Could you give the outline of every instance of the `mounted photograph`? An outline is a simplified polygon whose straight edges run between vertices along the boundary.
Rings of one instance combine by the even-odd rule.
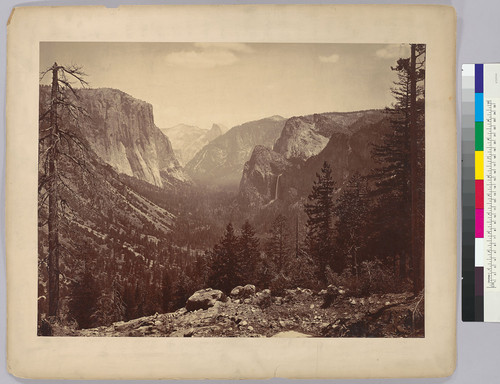
[[[40,42],[38,190],[38,301],[37,336],[106,337],[214,337],[425,338],[425,107],[426,45],[406,42],[395,44],[325,43],[200,43]]]

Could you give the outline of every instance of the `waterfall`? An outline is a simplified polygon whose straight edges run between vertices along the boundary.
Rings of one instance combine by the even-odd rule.
[[[274,200],[277,200],[278,198],[278,194],[279,180],[281,175],[280,173],[277,177],[275,189],[275,193]]]

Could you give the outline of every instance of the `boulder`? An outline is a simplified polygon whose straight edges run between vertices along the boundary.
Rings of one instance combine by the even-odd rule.
[[[238,286],[234,288],[233,288],[230,294],[231,297],[234,298],[239,298],[241,293],[243,289],[243,287],[242,286]]]
[[[255,298],[255,303],[261,307],[261,308],[265,307],[269,307],[272,303],[272,299],[271,292],[269,289],[265,289],[260,292],[256,293]]]
[[[225,301],[226,297],[222,291],[209,288],[197,291],[187,300],[186,305],[186,311],[193,311],[201,309],[204,310],[214,306],[217,301]]]
[[[251,297],[255,295],[256,291],[256,287],[254,285],[248,284],[244,286],[238,286],[234,288],[233,289],[230,294],[231,297],[235,299],[246,299]]]
[[[256,289],[255,285],[249,284],[248,284],[244,286],[242,292],[241,291],[242,297],[247,298],[252,296],[255,295],[256,291]]]

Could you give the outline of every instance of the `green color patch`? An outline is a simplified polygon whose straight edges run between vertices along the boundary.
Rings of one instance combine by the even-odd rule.
[[[484,135],[483,122],[475,122],[475,151],[483,151],[484,149]]]

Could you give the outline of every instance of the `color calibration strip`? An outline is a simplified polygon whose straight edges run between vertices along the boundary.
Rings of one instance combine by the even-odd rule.
[[[483,273],[484,275],[483,265],[484,229],[484,193],[480,192],[484,190],[484,157],[483,134],[484,119],[483,64],[474,64],[475,105],[475,166],[475,253],[474,257],[475,263],[475,321],[484,321],[484,312]]]
[[[500,321],[500,285],[496,281],[497,267],[497,240],[496,242],[498,209],[496,201],[497,185],[497,142],[496,138],[497,124],[497,104],[500,108],[500,64],[467,64],[462,67],[462,232],[462,321]]]
[[[480,299],[476,300],[476,280],[476,265],[475,254],[479,254],[479,250],[476,250],[476,176],[475,168],[476,158],[476,148],[475,144],[476,126],[476,96],[475,65],[463,65],[462,70],[462,184],[462,303],[462,317],[463,321],[483,321],[475,314],[483,313],[482,309],[476,307],[481,304]]]

